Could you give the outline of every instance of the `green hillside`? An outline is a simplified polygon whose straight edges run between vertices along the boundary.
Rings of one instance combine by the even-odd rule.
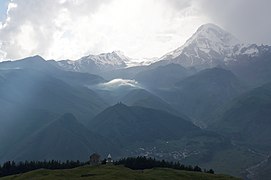
[[[205,173],[193,172],[177,170],[165,168],[157,168],[145,170],[144,171],[134,170],[120,166],[108,166],[104,165],[102,166],[97,166],[93,167],[87,166],[71,169],[61,170],[49,170],[43,169],[32,171],[27,173],[0,178],[2,180],[14,179],[17,180],[27,180],[31,179],[40,180],[49,180],[53,179],[55,180],[68,179],[72,180],[73,179],[80,179],[103,180],[112,179],[125,180],[129,179],[146,180],[150,180],[148,179],[157,180],[161,180],[165,179],[176,180],[174,179],[183,180],[191,180],[195,179],[208,180],[233,180],[239,178],[236,178],[224,175],[216,175]]]
[[[235,99],[221,110],[220,114],[218,116],[218,120],[212,127],[214,130],[232,135],[237,139],[248,143],[253,145],[258,148],[262,147],[263,148],[268,150],[271,148],[270,144],[271,140],[270,135],[271,120],[270,122],[271,110],[270,112],[271,104],[271,83],[269,83],[248,92]]]
[[[202,133],[203,131],[199,128],[193,125],[192,123],[181,118],[170,114],[166,112],[153,109],[134,106],[127,106],[124,104],[120,103],[115,105],[108,108],[99,114],[93,119],[88,124],[89,129],[102,135],[121,145],[125,145],[140,141],[141,142],[150,142],[158,139],[165,140],[172,140],[181,138],[189,135],[193,133]]]
[[[19,106],[32,108],[46,110],[49,112],[53,112],[57,113],[61,115],[68,112],[73,113],[77,117],[80,122],[85,122],[91,117],[93,117],[108,106],[95,92],[87,88],[79,86],[72,86],[54,77],[38,71],[22,69],[16,70],[1,70],[0,73],[0,99],[5,101],[10,104],[11,109],[15,112],[19,111],[12,106]],[[6,121],[10,121],[7,118]],[[0,106],[2,109],[2,104]]]
[[[134,89],[129,92],[124,96],[122,97],[120,101],[129,106],[138,106],[155,109],[165,111],[174,115],[181,116],[178,112],[174,109],[166,102],[159,97],[151,93],[146,90],[142,89]],[[183,118],[185,116],[183,115],[182,115]]]
[[[176,64],[170,64],[163,66],[159,66],[155,68],[151,68],[146,70],[139,73],[134,78],[145,86],[152,88],[166,88],[171,87],[177,82],[187,77],[190,73],[189,71],[180,65]]]
[[[67,113],[50,123],[44,127],[36,131],[20,142],[17,143],[10,151],[5,154],[5,159],[12,159],[16,161],[31,160],[42,160],[46,159],[65,160],[69,159],[74,160],[82,160],[89,155],[89,152],[99,152],[104,155],[108,154],[108,152],[116,152],[115,146],[109,140],[98,135],[90,131],[82,124],[70,113]]]
[[[176,88],[173,88],[169,91],[161,91],[157,93],[170,104],[174,108],[178,110],[189,117],[193,120],[198,124],[206,125],[211,122],[210,116],[216,109],[232,99],[238,95],[243,91],[243,85],[237,78],[234,74],[227,70],[220,68],[214,68],[210,69],[207,69],[200,72],[176,83]]]

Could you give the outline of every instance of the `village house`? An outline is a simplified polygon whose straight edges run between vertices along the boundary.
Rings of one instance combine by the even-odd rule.
[[[89,164],[92,165],[96,165],[100,164],[100,157],[102,157],[98,154],[97,153],[93,153],[90,157]]]

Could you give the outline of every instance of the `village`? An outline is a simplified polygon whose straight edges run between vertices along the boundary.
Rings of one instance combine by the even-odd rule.
[[[101,155],[100,155],[97,153],[92,153],[94,154],[90,155],[89,159],[89,163],[91,166],[95,166],[101,164],[113,165],[113,160],[111,156],[111,154],[108,154],[107,158],[103,160],[101,160]]]

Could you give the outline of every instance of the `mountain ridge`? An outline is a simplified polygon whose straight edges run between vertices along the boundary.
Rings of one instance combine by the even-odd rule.
[[[45,126],[37,130],[23,140],[5,156],[18,161],[29,160],[42,160],[46,159],[63,160],[69,159],[76,160],[84,160],[84,158],[88,156],[90,152],[99,152],[105,155],[109,152],[114,152],[114,146],[110,142],[110,141],[90,131],[77,120],[73,114],[69,113],[65,113],[65,114],[56,119]]]
[[[128,106],[122,103],[118,103],[113,106],[109,107],[99,114],[89,122],[88,126],[92,131],[100,133],[103,137],[110,137],[114,139],[114,142],[118,142],[123,145],[123,144],[128,143],[139,141],[149,141],[155,139],[160,139],[175,138],[188,135],[194,131],[202,132],[201,130],[190,122],[177,116],[168,113],[164,111],[148,108],[136,106]],[[108,129],[108,131],[100,131],[103,129]],[[179,126],[182,130],[178,129]],[[184,133],[187,132],[187,134]]]
[[[172,63],[176,63],[181,65],[185,67],[196,67],[200,69],[210,68],[218,66],[226,67],[230,64],[238,63],[240,57],[252,58],[256,56],[260,56],[262,51],[270,51],[267,47],[261,46],[254,44],[245,44],[237,39],[237,38],[228,32],[216,25],[212,24],[204,24],[198,28],[198,29],[183,45],[176,49],[166,54],[160,58],[158,62],[154,63],[155,64],[160,65]]]

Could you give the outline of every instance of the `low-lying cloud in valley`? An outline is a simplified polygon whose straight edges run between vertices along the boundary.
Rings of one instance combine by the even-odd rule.
[[[140,88],[140,87],[139,83],[135,80],[125,79],[114,79],[110,81],[105,83],[99,84],[98,87],[102,89],[110,90],[114,90],[120,88]]]

